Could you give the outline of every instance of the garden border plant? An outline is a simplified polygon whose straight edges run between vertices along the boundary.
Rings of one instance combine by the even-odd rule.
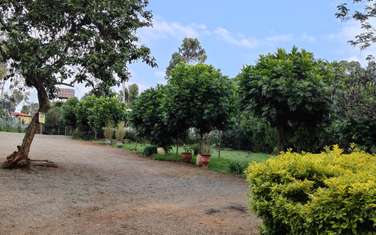
[[[250,206],[263,220],[262,233],[267,234],[370,234],[376,231],[376,156],[354,149],[353,153],[345,154],[337,145],[319,154],[284,152],[277,157],[262,163],[251,164],[247,171],[247,179],[250,185]]]

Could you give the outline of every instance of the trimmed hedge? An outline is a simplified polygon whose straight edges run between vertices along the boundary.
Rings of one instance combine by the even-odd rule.
[[[144,148],[143,155],[148,157],[153,155],[156,154],[157,154],[157,146],[151,145],[149,146],[147,146]]]
[[[337,145],[319,154],[285,152],[274,158],[262,163],[251,164],[247,170],[247,179],[250,185],[250,206],[263,220],[262,234],[370,234],[376,232],[376,156],[365,153],[355,149],[351,154],[345,154]]]

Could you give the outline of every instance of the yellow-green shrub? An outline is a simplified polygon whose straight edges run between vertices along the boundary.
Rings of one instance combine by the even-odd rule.
[[[337,145],[319,154],[286,152],[263,163],[252,163],[247,170],[247,179],[250,185],[250,206],[263,220],[263,234],[370,234],[376,232],[376,156],[365,153],[355,149],[351,154],[345,154]]]

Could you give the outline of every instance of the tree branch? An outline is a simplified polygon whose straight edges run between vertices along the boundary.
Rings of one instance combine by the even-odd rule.
[[[63,85],[68,86],[73,88],[74,87],[72,83],[74,82],[70,83],[58,82],[54,84],[57,85]]]

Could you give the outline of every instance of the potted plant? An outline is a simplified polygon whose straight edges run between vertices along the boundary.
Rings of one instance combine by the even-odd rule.
[[[114,131],[113,126],[111,121],[107,121],[106,125],[103,129],[103,133],[105,138],[105,144],[112,144],[113,135]]]
[[[211,155],[210,150],[210,145],[208,135],[206,135],[202,137],[200,148],[200,152],[197,157],[196,161],[196,165],[197,165],[200,167],[205,166],[203,167],[207,167],[209,163]]]
[[[192,160],[192,148],[190,146],[186,145],[183,146],[184,151],[185,152],[181,153],[181,157],[183,162],[188,162],[189,164]]]
[[[123,122],[119,122],[115,130],[115,135],[117,142],[117,146],[120,147],[123,145],[125,134],[125,122],[121,121]]]

